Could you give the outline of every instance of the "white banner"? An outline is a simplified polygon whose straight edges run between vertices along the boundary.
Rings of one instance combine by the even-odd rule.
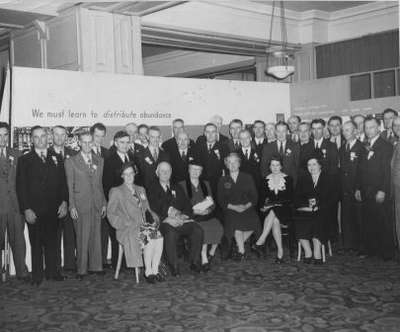
[[[290,111],[289,84],[280,83],[230,81],[201,79],[171,78],[69,71],[13,67],[12,103],[12,125],[18,127],[30,126],[38,124],[45,126],[60,124],[68,126],[89,126],[96,122],[102,122],[109,126],[122,126],[129,122],[146,123],[150,125],[170,125],[173,118],[183,118],[188,125],[200,125],[206,123],[214,114],[219,114],[227,121],[234,118],[240,118],[249,123],[255,120],[276,121],[275,113],[283,113],[287,117]]]

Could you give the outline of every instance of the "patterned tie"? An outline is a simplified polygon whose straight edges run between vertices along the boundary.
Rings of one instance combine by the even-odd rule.
[[[40,157],[43,163],[46,163],[46,157],[44,152],[43,151],[40,153]]]

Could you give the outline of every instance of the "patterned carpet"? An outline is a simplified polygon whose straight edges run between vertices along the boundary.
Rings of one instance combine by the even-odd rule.
[[[139,285],[134,282],[134,276],[123,273],[118,281],[113,281],[111,271],[104,276],[91,276],[80,282],[72,277],[64,282],[45,282],[37,289],[16,280],[11,280],[0,286],[0,331],[72,331],[182,331],[300,331],[304,332],[321,331],[380,331],[385,332],[400,331],[400,264],[393,262],[384,262],[372,259],[362,260],[354,256],[336,256],[328,259],[328,264],[322,266],[306,265],[295,262],[279,265],[273,264],[272,259],[260,260],[252,258],[242,263],[229,261],[215,264],[211,272],[197,277],[185,270],[181,278],[177,279],[170,277],[167,282],[149,286],[143,279]]]

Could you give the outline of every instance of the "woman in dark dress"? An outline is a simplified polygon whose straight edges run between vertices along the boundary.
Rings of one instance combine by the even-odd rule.
[[[307,168],[308,172],[302,175],[299,180],[297,185],[294,199],[296,211],[295,217],[296,231],[296,236],[304,250],[305,254],[304,263],[310,263],[313,257],[316,264],[322,264],[321,253],[321,243],[325,243],[327,239],[328,227],[327,221],[328,221],[330,201],[329,194],[329,178],[321,169],[322,165],[318,156],[311,156],[307,162]],[[313,245],[313,253],[311,249],[310,239]]]
[[[223,211],[225,220],[224,229],[227,239],[234,237],[238,248],[237,260],[243,260],[245,257],[245,251],[244,244],[253,232],[257,232],[260,226],[260,222],[256,210],[258,198],[257,190],[251,175],[239,171],[240,163],[240,156],[236,153],[230,153],[225,159],[226,166],[229,171],[229,175],[225,175],[219,180],[218,187],[218,202]]]
[[[262,255],[264,243],[271,230],[274,239],[277,246],[277,254],[276,263],[282,263],[283,251],[281,229],[281,223],[286,223],[292,216],[291,212],[293,197],[293,182],[292,178],[281,171],[282,167],[282,162],[280,156],[272,156],[269,167],[271,172],[263,181],[262,190],[264,205],[262,209],[264,222],[263,231],[256,243],[251,248],[257,253],[259,257]]]
[[[195,160],[190,162],[188,172],[189,170],[189,179],[179,183],[191,202],[193,209],[194,220],[197,221],[202,228],[204,233],[204,239],[201,254],[202,270],[207,273],[210,269],[209,261],[211,261],[215,254],[217,247],[221,240],[223,233],[223,228],[219,220],[215,216],[214,209],[215,211],[215,204],[212,195],[211,187],[207,181],[200,180],[201,173],[203,168],[201,164]],[[210,206],[204,209],[196,208],[197,204],[206,201]],[[207,253],[208,245],[210,245],[210,249]]]

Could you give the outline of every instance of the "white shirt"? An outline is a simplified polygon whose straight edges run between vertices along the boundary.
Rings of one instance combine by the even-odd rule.
[[[321,146],[323,141],[323,137],[318,140],[315,140],[314,138],[314,148],[317,143],[317,148],[321,148]]]
[[[313,185],[314,183],[314,189],[318,183],[318,182],[321,172],[319,173],[315,176],[312,175]]]
[[[180,155],[182,156],[183,152],[187,157],[188,149],[184,149],[186,150],[179,150]]]
[[[341,137],[340,135],[338,136],[332,136],[331,138],[331,142],[336,144],[338,149],[340,149],[341,145]]]
[[[54,151],[58,154],[61,154],[63,157],[65,153],[64,151],[64,147],[61,147],[53,146]]]
[[[254,139],[256,144],[259,145],[263,143],[264,139],[264,137],[260,138],[256,138],[256,136]]]
[[[375,137],[370,140],[370,146],[372,147],[376,141],[379,137],[380,135],[379,134],[375,136]]]
[[[47,157],[47,149],[39,149],[35,148],[35,151],[40,158],[41,158],[42,152],[44,156],[46,159]]]
[[[91,153],[87,154],[81,151],[81,154],[86,164],[88,164],[88,165],[92,163],[92,157]]]
[[[101,147],[99,146],[100,147],[94,146],[93,145],[92,150],[93,150],[95,154],[100,155],[101,155]]]
[[[250,145],[249,147],[246,148],[242,147],[242,151],[244,156],[248,158],[250,157],[251,149]]]
[[[278,147],[278,151],[279,153],[280,149],[282,145],[282,151],[285,152],[286,142],[287,141],[281,141],[277,140]]]
[[[209,150],[213,149],[215,143],[211,143],[207,142],[207,149]]]
[[[354,139],[351,141],[346,143],[346,145],[349,144],[349,150],[353,149],[352,148],[355,144],[357,140],[358,139]]]
[[[117,149],[117,153],[123,163],[124,162],[126,161],[124,160],[128,160],[129,163],[130,159],[127,153],[124,153],[126,154],[119,152]]]

